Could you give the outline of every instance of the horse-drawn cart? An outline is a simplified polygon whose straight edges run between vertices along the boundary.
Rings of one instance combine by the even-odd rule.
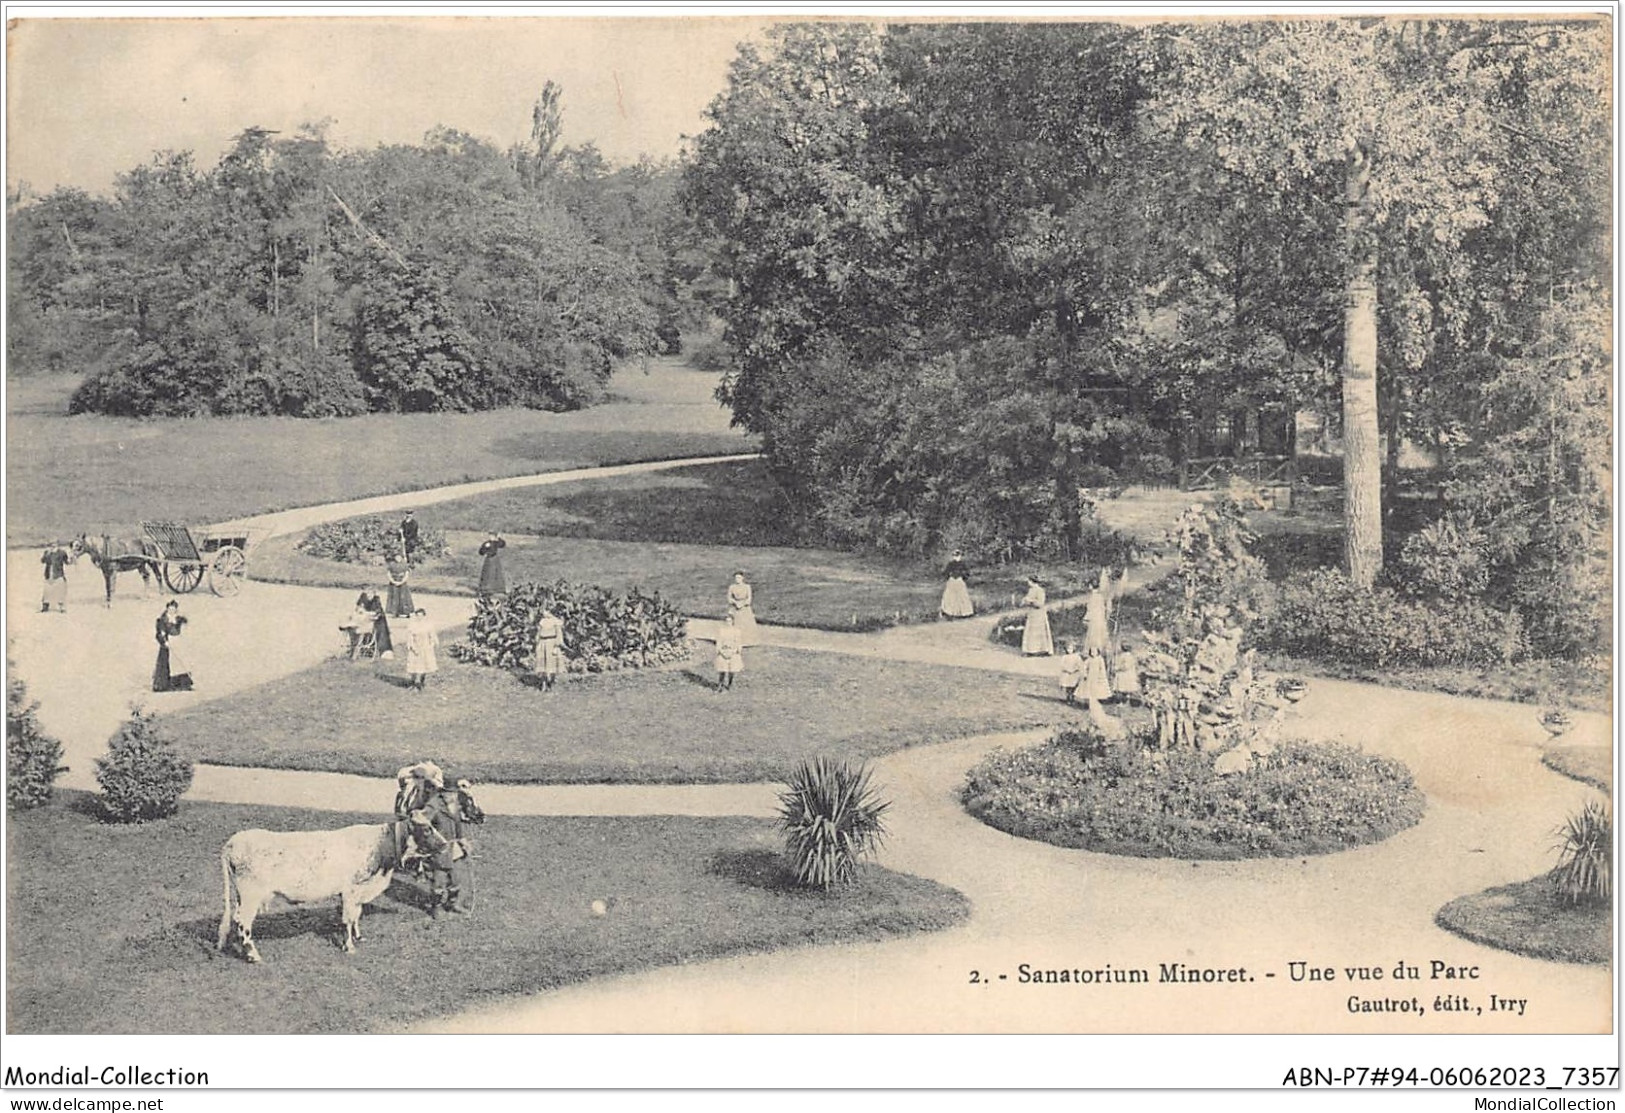
[[[195,534],[186,526],[171,522],[143,522],[141,526],[160,554],[152,561],[166,586],[177,593],[191,593],[206,579],[210,589],[216,596],[231,597],[239,593],[246,578],[247,562],[246,552],[251,540],[248,531],[241,529],[223,529]]]

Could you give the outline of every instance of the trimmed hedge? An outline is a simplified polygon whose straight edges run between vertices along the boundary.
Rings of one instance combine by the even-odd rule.
[[[1313,660],[1329,660],[1380,667],[1395,665],[1471,665],[1508,663],[1526,656],[1528,650],[1519,614],[1499,611],[1477,600],[1407,600],[1387,587],[1357,588],[1340,569],[1320,569],[1293,575],[1282,587],[1278,609],[1261,633],[1260,644],[1270,649]]]
[[[1255,760],[1247,770],[1226,775],[1214,771],[1212,755],[1186,749],[1152,754],[1133,742],[1125,746],[1105,744],[1090,731],[1061,730],[1046,744],[1018,751],[996,750],[969,772],[961,800],[973,816],[1006,833],[1062,846],[1130,856],[1221,859],[1322,854],[1379,841],[1419,822],[1426,802],[1403,764],[1342,746],[1291,742]]]
[[[634,588],[621,595],[600,587],[559,580],[551,584],[522,583],[514,586],[505,596],[481,597],[468,626],[468,639],[448,648],[454,659],[482,665],[507,668],[531,667],[534,659],[536,625],[545,603],[563,622],[566,672],[593,673],[658,665],[687,659],[690,655],[685,616],[657,593],[646,593]]]
[[[355,564],[383,565],[390,553],[400,550],[399,522],[380,516],[367,516],[320,524],[311,528],[297,544],[297,549],[313,557]],[[411,564],[417,565],[451,554],[443,530],[420,524],[419,544],[412,555]]]

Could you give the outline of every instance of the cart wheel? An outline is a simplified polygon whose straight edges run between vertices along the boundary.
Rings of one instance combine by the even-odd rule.
[[[226,545],[217,550],[209,569],[210,590],[218,596],[227,597],[238,595],[246,576],[247,559],[243,552],[234,546]]]
[[[189,593],[196,589],[205,574],[202,564],[177,564],[165,562],[162,566],[161,579],[171,591],[181,594]]]

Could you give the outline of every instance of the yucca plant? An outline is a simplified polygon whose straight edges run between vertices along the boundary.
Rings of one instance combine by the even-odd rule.
[[[798,885],[826,890],[853,880],[860,859],[877,848],[885,835],[882,815],[890,805],[878,797],[868,768],[821,756],[801,763],[788,779],[786,790],[780,794],[780,813],[785,833],[787,854]]]
[[[1551,875],[1561,896],[1571,905],[1609,903],[1612,892],[1612,823],[1610,811],[1601,803],[1592,800],[1579,813],[1571,816],[1558,833],[1562,838],[1559,863]]]

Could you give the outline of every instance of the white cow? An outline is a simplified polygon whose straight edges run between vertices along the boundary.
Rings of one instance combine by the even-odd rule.
[[[360,938],[359,923],[364,905],[387,890],[404,851],[404,830],[397,834],[397,824],[355,825],[332,831],[276,832],[255,829],[237,832],[221,849],[225,907],[219,930],[218,949],[224,952],[234,924],[239,930],[241,955],[252,964],[262,961],[251,935],[255,918],[274,894],[298,904],[338,896],[341,900],[345,951],[350,952]]]

